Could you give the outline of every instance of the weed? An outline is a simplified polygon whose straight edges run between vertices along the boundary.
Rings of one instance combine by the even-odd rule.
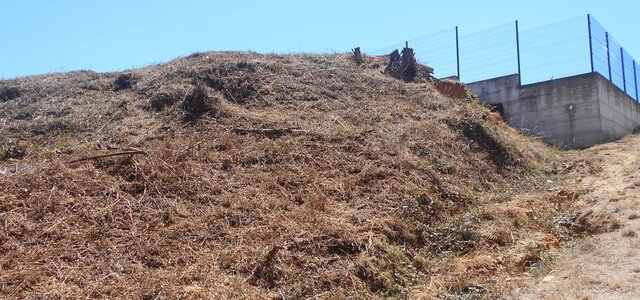
[[[67,155],[72,153],[73,152],[70,146],[68,139],[64,138],[62,138],[57,142],[55,146],[54,153],[57,155]]]

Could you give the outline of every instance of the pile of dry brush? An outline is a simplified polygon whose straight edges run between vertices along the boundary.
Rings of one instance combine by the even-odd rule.
[[[0,175],[0,296],[9,298],[114,297],[151,299],[221,297],[253,299],[271,297],[294,299],[309,297],[403,297],[445,268],[440,261],[500,243],[482,239],[473,224],[478,216],[469,212],[492,195],[533,183],[547,170],[550,149],[510,128],[471,97],[455,100],[440,94],[425,73],[409,83],[384,75],[385,57],[366,57],[363,65],[356,65],[348,55],[261,55],[250,53],[199,53],[167,63],[121,73],[97,73],[86,71],[29,77],[0,81],[0,166],[7,171]]]

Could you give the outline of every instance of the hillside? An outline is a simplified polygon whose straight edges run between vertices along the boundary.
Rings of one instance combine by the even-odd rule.
[[[460,100],[441,94],[424,71],[411,83],[384,74],[386,57],[366,57],[363,65],[357,66],[348,55],[262,55],[250,53],[199,53],[164,64],[118,73],[71,72],[0,81],[0,298],[139,298],[144,299],[195,298],[366,298],[477,294],[488,296],[513,272],[520,272],[541,260],[546,251],[557,248],[567,234],[552,222],[567,208],[556,204],[567,195],[545,188],[554,179],[557,151],[511,128],[470,95]]]

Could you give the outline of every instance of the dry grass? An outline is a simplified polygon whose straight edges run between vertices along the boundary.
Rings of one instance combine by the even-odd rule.
[[[379,297],[406,297],[416,285],[435,293],[474,290],[474,285],[434,278],[457,266],[450,260],[461,255],[511,249],[515,240],[533,228],[548,228],[532,217],[496,208],[494,214],[507,216],[494,220],[481,212],[499,197],[536,189],[551,170],[556,151],[522,135],[494,117],[473,99],[453,99],[440,95],[425,76],[410,84],[383,75],[384,58],[370,58],[359,68],[345,55],[260,55],[248,53],[201,53],[166,64],[133,70],[126,77],[82,71],[0,81],[0,88],[18,88],[20,97],[0,103],[0,145],[5,149],[23,149],[24,157],[3,159],[0,166],[20,165],[19,171],[0,176],[0,295],[9,298],[41,297],[46,298],[234,298]],[[141,149],[149,155],[120,156],[70,163],[74,159],[130,149]],[[254,129],[297,128],[274,136],[258,133],[238,134],[231,129],[240,127]],[[477,276],[511,267],[490,267],[500,261],[483,257]],[[545,206],[543,212],[555,212],[554,208]]]

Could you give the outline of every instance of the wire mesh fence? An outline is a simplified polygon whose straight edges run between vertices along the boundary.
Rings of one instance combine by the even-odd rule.
[[[416,54],[416,60],[423,64],[434,68],[434,76],[441,78],[454,76],[458,76],[458,67],[456,54],[457,48],[457,43],[456,39],[457,35],[457,27],[453,27],[438,32],[407,41]],[[394,50],[404,47],[405,43],[403,42],[373,51],[369,54],[378,55],[388,54]]]
[[[589,49],[589,42],[587,32],[588,28],[585,16],[572,19],[528,30],[524,30],[519,33],[521,65],[521,84],[527,84],[565,77],[590,72]]]
[[[590,33],[589,36],[591,44],[591,50],[592,70],[601,74],[607,78],[610,78],[609,74],[608,41],[608,34],[606,30],[596,21],[592,18],[588,16],[588,24]]]
[[[634,99],[638,100],[638,71],[640,67],[633,57],[621,46],[605,28],[590,15],[587,15],[528,30],[520,30],[517,21],[473,33],[461,35],[457,27],[448,29],[408,41],[410,47],[414,49],[419,62],[434,68],[434,76],[439,78],[457,76],[462,82],[474,82],[507,75],[520,74],[520,84],[528,84],[593,72],[598,72]],[[405,43],[400,43],[368,53],[376,55],[387,54],[396,49],[404,47]]]
[[[624,91],[631,97],[638,101],[638,91],[637,64],[635,60],[613,37],[594,17],[588,15],[589,37],[591,51],[592,71],[597,72],[607,78],[615,85]]]
[[[637,85],[635,67],[635,62],[633,58],[626,50],[622,49],[622,59],[624,68],[623,73],[625,81],[625,85],[623,89],[626,92],[635,99],[637,99],[637,92],[636,83]]]
[[[460,36],[459,40],[460,58],[460,80],[467,82],[472,82],[490,78],[518,73],[517,54],[517,49],[515,23],[509,23],[466,35]]]

